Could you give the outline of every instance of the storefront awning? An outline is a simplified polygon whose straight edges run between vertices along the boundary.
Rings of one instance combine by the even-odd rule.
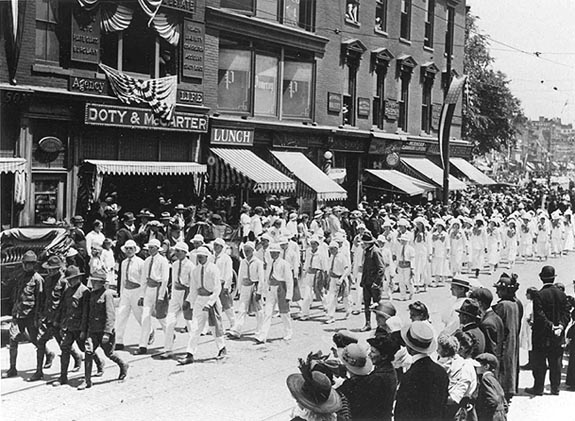
[[[85,160],[85,163],[90,164],[96,167],[96,171],[100,174],[107,175],[184,175],[203,174],[207,172],[207,166],[193,162],[166,162],[144,161],[122,161],[100,160]]]
[[[424,194],[430,191],[433,191],[437,188],[433,185],[415,178],[396,170],[365,170],[365,172],[386,183],[398,189],[406,195],[413,196]],[[365,188],[370,186],[364,184]]]
[[[429,180],[441,188],[443,185],[443,169],[436,165],[428,159],[419,157],[402,157],[401,160],[404,164],[416,173],[423,179]],[[466,184],[449,174],[449,190],[463,190],[467,188]]]
[[[319,168],[301,152],[292,152],[272,151],[273,155],[285,169],[294,175],[298,182],[297,184],[298,196],[301,194],[308,197],[314,194],[318,201],[346,200],[348,192],[333,180]]]
[[[211,152],[221,161],[210,167],[210,184],[214,184],[220,188],[228,188],[239,185],[245,188],[250,188],[259,193],[286,193],[295,191],[295,182],[290,178],[260,158],[251,151],[246,149],[235,149],[211,148]]]
[[[23,158],[12,158],[0,157],[0,173],[11,173],[26,172],[26,160]]]
[[[450,158],[450,163],[454,166],[473,182],[482,185],[492,185],[496,183],[495,181],[474,166],[463,158]]]

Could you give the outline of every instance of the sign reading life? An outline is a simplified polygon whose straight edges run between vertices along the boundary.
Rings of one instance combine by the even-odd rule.
[[[172,130],[207,133],[208,119],[206,115],[190,113],[178,111],[174,111],[172,119],[168,122],[164,122],[149,109],[109,105],[101,104],[87,103],[85,110],[85,123],[92,125],[126,127],[156,130]]]

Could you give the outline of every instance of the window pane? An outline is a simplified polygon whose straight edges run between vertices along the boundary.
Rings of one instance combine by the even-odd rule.
[[[40,0],[36,1],[36,19],[39,20],[46,21],[48,17],[48,14],[49,0]]]
[[[46,60],[58,63],[59,61],[59,42],[56,33],[56,29],[55,25],[49,25],[47,32],[47,43]]]
[[[254,8],[254,0],[221,0],[221,7],[224,8],[228,8],[233,9],[253,12]]]
[[[37,22],[36,25],[36,58],[42,60],[46,60],[46,36],[47,38],[46,24],[42,22]]]
[[[218,80],[218,108],[233,111],[249,111],[250,107],[249,91],[250,87],[250,77],[251,53],[248,51],[220,49],[219,57]]]
[[[284,0],[284,24],[291,26],[298,26],[300,18],[300,3],[304,3],[304,0]]]
[[[282,112],[284,117],[306,118],[310,118],[311,114],[311,89],[312,83],[313,63],[307,63],[286,61],[284,65],[283,95]]]
[[[257,7],[256,16],[266,20],[270,20],[277,21],[278,19],[278,0],[257,0]]]
[[[155,31],[151,28],[147,27],[147,17],[142,13],[136,13],[128,29],[125,30],[122,35],[123,39],[123,46],[122,69],[125,72],[131,72],[149,76],[153,75],[155,62]]]
[[[255,81],[254,104],[254,115],[264,115],[275,116],[277,108],[277,82],[278,60],[276,57],[257,55],[256,58]]]
[[[55,23],[57,22],[58,10],[58,2],[55,0],[49,0],[48,2],[47,19],[49,22]]]

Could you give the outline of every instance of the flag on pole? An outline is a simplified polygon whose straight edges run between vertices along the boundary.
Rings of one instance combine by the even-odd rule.
[[[438,137],[440,153],[443,168],[445,168],[446,164],[449,160],[449,142],[451,125],[453,116],[460,92],[466,80],[467,76],[463,76],[461,77],[456,77],[451,81],[448,92],[446,96],[442,107],[438,130]]]
[[[165,121],[171,120],[176,103],[177,85],[177,76],[172,76],[161,78],[145,80],[139,80],[103,64],[99,64],[100,68],[105,72],[111,87],[118,99],[124,103],[128,104],[137,103],[135,104],[145,103],[149,104],[153,112]]]

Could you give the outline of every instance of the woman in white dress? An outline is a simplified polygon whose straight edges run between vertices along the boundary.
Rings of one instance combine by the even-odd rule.
[[[564,214],[565,239],[563,249],[563,254],[568,254],[569,251],[573,251],[575,248],[575,227],[572,220],[572,213],[571,209],[567,209]]]
[[[557,211],[553,212],[551,216],[552,217],[551,226],[550,252],[553,257],[558,257],[562,254],[563,246],[564,227],[563,220],[561,213],[558,209]]]
[[[415,228],[414,233],[414,241],[413,245],[415,250],[414,273],[414,283],[416,291],[420,288],[425,292],[430,282],[430,264],[432,247],[431,242],[431,236],[426,227],[426,220],[422,217],[417,217],[414,221]]]
[[[451,220],[451,224],[449,232],[449,246],[450,252],[449,256],[451,272],[453,276],[461,274],[465,251],[465,245],[466,241],[465,236],[461,229],[461,221],[458,217]]]
[[[486,230],[487,234],[487,258],[489,266],[489,274],[492,274],[498,266],[500,260],[501,246],[501,233],[499,227],[499,220],[495,219],[491,219],[488,226]]]
[[[472,231],[470,243],[471,247],[471,270],[475,272],[475,277],[477,278],[481,269],[483,269],[484,262],[487,245],[487,234],[484,226],[485,222],[483,218],[480,215],[475,217],[475,224]]]
[[[432,234],[432,252],[431,269],[434,279],[430,285],[433,287],[443,286],[449,275],[449,262],[448,258],[449,254],[449,240],[446,231],[446,227],[445,222],[441,219],[439,217],[435,223],[434,230]]]
[[[547,260],[549,254],[551,229],[550,224],[545,214],[540,214],[536,230],[536,250],[535,252],[540,261]]]
[[[521,322],[520,335],[520,347],[528,352],[528,361],[525,365],[521,366],[521,370],[531,370],[532,368],[531,364],[532,350],[532,335],[533,313],[533,299],[535,294],[537,294],[537,289],[534,287],[529,287],[526,292],[527,303],[523,314],[523,318]]]
[[[467,273],[471,271],[471,238],[473,227],[473,220],[468,217],[462,217],[462,232],[464,235],[465,244],[464,248],[463,263],[462,261],[463,270]]]
[[[522,216],[522,220],[519,231],[520,241],[519,253],[524,262],[529,257],[533,256],[533,245],[534,231],[532,225],[531,219],[531,215],[526,211]]]
[[[516,261],[519,245],[519,235],[517,232],[517,221],[514,219],[509,219],[507,223],[507,229],[506,229],[502,239],[503,243],[503,248],[506,260],[507,260],[509,269],[513,269]]]

